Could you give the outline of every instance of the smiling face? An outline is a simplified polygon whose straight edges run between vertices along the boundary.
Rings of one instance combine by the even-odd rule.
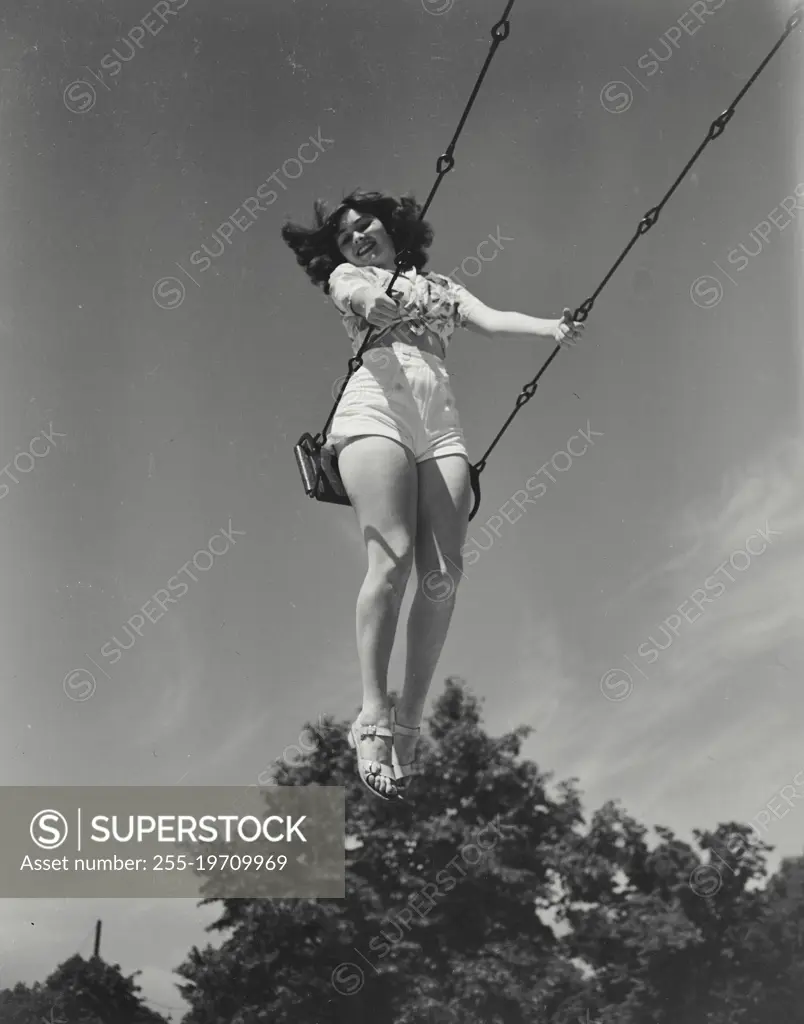
[[[396,252],[392,241],[382,222],[370,213],[361,213],[349,208],[344,213],[340,221],[337,237],[338,248],[346,260],[356,266],[374,266],[393,271],[395,267],[394,261]]]

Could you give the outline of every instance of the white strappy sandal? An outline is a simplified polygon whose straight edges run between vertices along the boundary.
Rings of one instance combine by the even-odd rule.
[[[415,774],[415,766],[416,762],[415,749],[413,760],[402,765],[399,761],[394,746],[392,754],[392,765],[394,773],[394,777],[397,781]],[[421,731],[421,727],[413,727],[402,725],[396,721],[396,709],[395,705],[391,705],[390,712],[391,728],[393,733],[405,736],[414,737],[418,737]]]
[[[368,780],[370,776],[382,775],[396,782],[395,767],[383,764],[375,759],[364,758],[360,756],[360,744],[363,740],[378,736],[393,739],[393,730],[385,726],[378,726],[374,724],[362,724],[359,719],[351,724],[348,739],[349,747],[355,750],[357,757],[358,774],[364,786],[376,797],[387,802],[396,802],[402,799],[398,789],[394,795],[388,795],[380,791],[371,785]],[[374,769],[379,764],[379,772]]]

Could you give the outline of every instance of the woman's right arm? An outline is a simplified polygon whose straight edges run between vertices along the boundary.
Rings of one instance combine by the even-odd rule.
[[[349,298],[349,304],[353,312],[364,319],[373,326],[381,328],[392,326],[400,318],[400,311],[398,302],[388,296],[378,287],[367,284],[356,289]]]
[[[359,268],[346,263],[339,265],[330,277],[330,295],[337,308],[343,313],[350,311],[375,327],[386,328],[391,326],[399,319],[400,311],[398,303],[386,295],[380,284],[374,282],[374,276],[369,268]]]

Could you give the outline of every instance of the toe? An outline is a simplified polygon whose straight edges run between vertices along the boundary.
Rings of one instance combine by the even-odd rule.
[[[370,781],[374,789],[385,796],[395,796],[395,791],[392,782],[388,777],[383,775],[378,772],[378,773],[372,776]]]

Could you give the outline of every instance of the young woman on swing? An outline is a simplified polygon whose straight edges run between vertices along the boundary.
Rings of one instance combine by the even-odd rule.
[[[547,340],[571,347],[585,328],[566,309],[563,319],[541,319],[515,312],[501,312],[485,306],[461,286],[440,275],[423,272],[434,233],[412,198],[355,190],[329,215],[321,201],[314,203],[315,225],[311,228],[287,223],[281,234],[314,284],[323,289],[340,313],[355,355],[372,327],[375,331],[361,367],[350,379],[334,417],[326,444],[337,455],[339,472],[357,518],[367,550],[368,570],[357,600],[357,642],[363,689],[362,710],[350,729],[350,745],[356,749],[359,777],[372,793],[385,800],[401,799],[402,779],[412,774],[424,705],[453,614],[470,508],[469,460],[444,359],[453,330],[460,326],[493,340]],[[407,624],[407,660],[403,690],[396,706],[388,706],[387,675],[403,597],[414,564],[419,582]],[[385,295],[401,252],[411,268],[397,276],[393,298]]]

